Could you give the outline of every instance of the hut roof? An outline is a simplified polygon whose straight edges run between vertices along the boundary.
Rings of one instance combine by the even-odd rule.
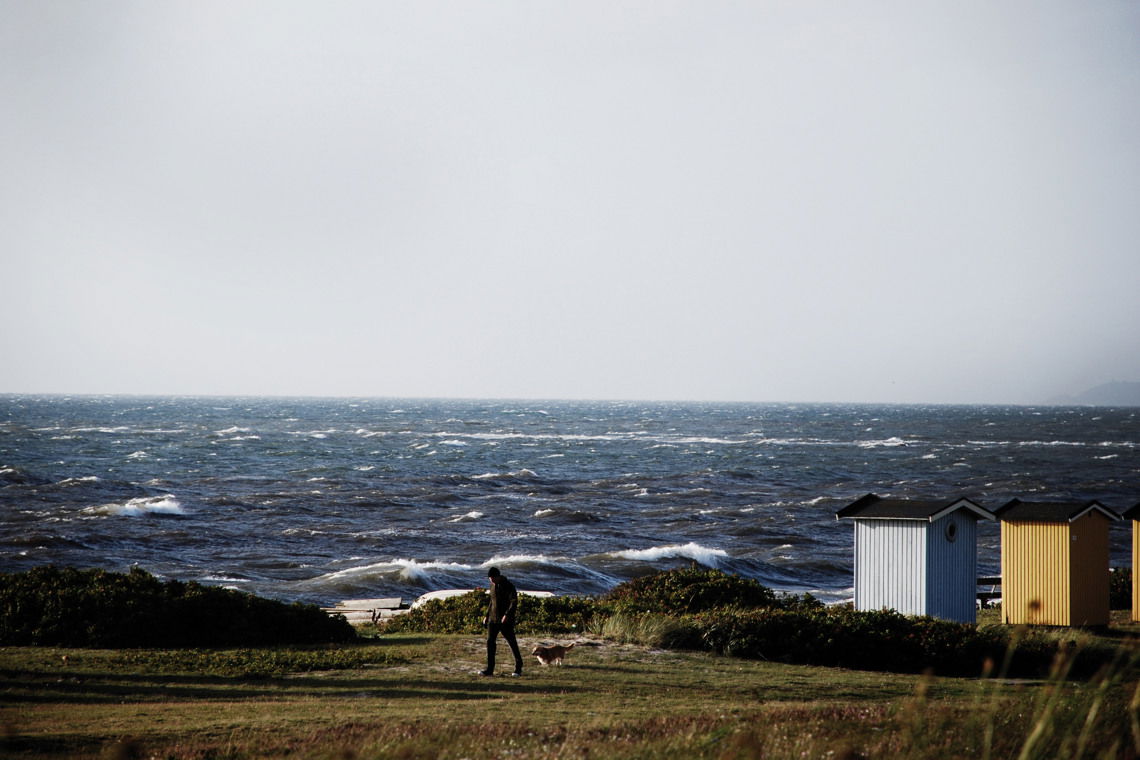
[[[950,513],[964,509],[981,518],[994,519],[993,513],[966,498],[959,498],[951,501],[941,500],[918,500],[885,498],[869,493],[835,513],[837,519],[894,519],[927,521],[932,522]]]
[[[1090,512],[1099,512],[1110,520],[1119,520],[1120,516],[1096,500],[1086,501],[1024,501],[1015,498],[998,508],[994,513],[1000,521],[1035,522],[1053,522],[1057,523],[1072,522]]]
[[[1122,519],[1135,520],[1140,521],[1140,503],[1138,503],[1121,514]]]

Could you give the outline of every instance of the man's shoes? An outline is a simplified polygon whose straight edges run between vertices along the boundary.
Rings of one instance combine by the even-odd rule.
[[[485,670],[477,672],[479,673],[477,674],[481,676],[489,677],[494,675],[492,671]]]
[[[521,677],[522,675],[522,671],[516,671],[511,674],[512,677]]]

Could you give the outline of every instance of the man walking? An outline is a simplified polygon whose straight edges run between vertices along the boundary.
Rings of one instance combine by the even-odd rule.
[[[518,594],[516,588],[506,577],[502,575],[497,567],[491,567],[488,571],[488,577],[491,583],[488,611],[483,623],[488,629],[487,642],[487,665],[480,675],[491,677],[494,673],[497,637],[500,632],[512,651],[515,661],[515,669],[512,676],[522,676],[523,662],[514,631],[518,602]]]

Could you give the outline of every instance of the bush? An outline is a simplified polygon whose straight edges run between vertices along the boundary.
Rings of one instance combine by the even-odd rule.
[[[341,617],[330,617],[315,605],[288,604],[222,588],[177,581],[163,582],[137,567],[126,574],[97,570],[62,569],[48,566],[16,574],[0,574],[0,645],[43,645],[89,647],[207,647],[326,643],[352,641],[356,631]]]
[[[894,672],[925,672],[972,677],[984,674],[1026,677],[1048,677],[1059,655],[1064,655],[1071,676],[1089,676],[1115,656],[1113,647],[1079,639],[1070,640],[1053,632],[1003,626],[984,626],[903,615],[892,610],[858,611],[848,605],[827,607],[811,597],[780,596],[756,582],[714,570],[691,568],[666,571],[621,584],[600,600],[580,597],[521,598],[518,631],[523,634],[592,632],[610,639],[655,647],[711,651],[722,655],[784,662]],[[431,602],[387,623],[384,632],[414,632],[480,634],[488,600],[484,591]]]
[[[434,600],[387,621],[382,628],[385,633],[412,632],[459,634],[477,634],[483,631],[482,622],[487,610],[488,601],[485,591],[477,590],[462,595]],[[517,633],[527,635],[539,633],[572,633],[584,631],[591,623],[597,613],[597,603],[590,597],[535,597],[520,595],[516,628]]]
[[[823,604],[806,594],[801,597],[777,595],[774,591],[753,580],[707,568],[692,567],[663,571],[621,584],[602,598],[603,603],[615,611],[625,613],[652,613],[680,615],[725,608],[822,608]]]
[[[855,669],[894,672],[932,672],[937,674],[972,677],[983,674],[1037,678],[1049,677],[1059,660],[1063,660],[1071,677],[1088,677],[1119,655],[1115,645],[1101,641],[1071,641],[1051,631],[991,626],[983,627],[925,617],[905,616],[891,610],[857,611],[847,606],[812,610],[793,609],[721,610],[690,617],[697,629],[701,648],[730,656]]]
[[[482,629],[481,623],[487,609],[487,597],[484,591],[476,590],[465,594],[442,599],[434,599],[405,613],[389,619],[384,623],[382,629],[384,633],[478,634]]]
[[[1109,582],[1110,594],[1110,608],[1114,610],[1127,610],[1132,608],[1132,589],[1133,567],[1119,567],[1111,569]]]

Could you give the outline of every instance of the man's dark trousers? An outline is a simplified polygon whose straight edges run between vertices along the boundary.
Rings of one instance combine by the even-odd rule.
[[[487,652],[487,673],[494,672],[497,636],[501,633],[509,646],[514,656],[516,673],[521,673],[523,669],[523,662],[516,638],[513,624],[488,623]]]

